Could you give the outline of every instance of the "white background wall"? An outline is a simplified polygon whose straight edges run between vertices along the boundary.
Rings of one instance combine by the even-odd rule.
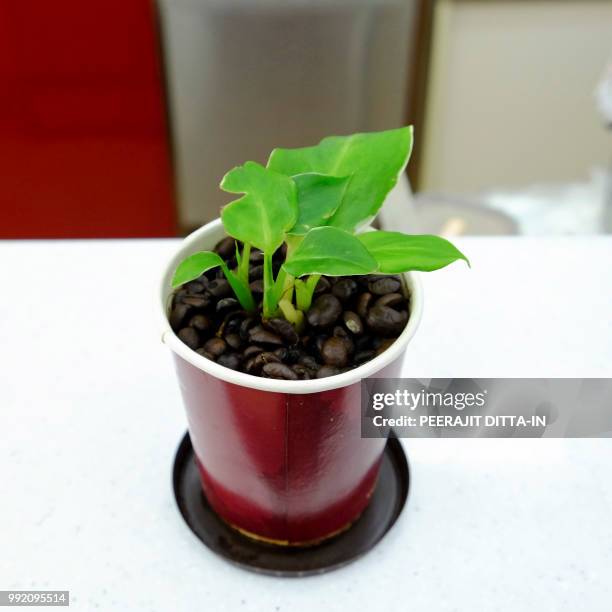
[[[425,190],[470,191],[494,187],[515,187],[542,181],[570,181],[585,178],[594,165],[605,165],[612,161],[612,132],[604,129],[595,107],[594,90],[605,65],[612,60],[612,1],[560,0],[554,1],[438,0],[435,19],[432,70],[429,89],[420,187]]]

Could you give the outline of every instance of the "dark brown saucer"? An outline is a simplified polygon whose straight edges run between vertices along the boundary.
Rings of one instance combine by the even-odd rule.
[[[202,491],[192,445],[187,432],[177,450],[173,471],[173,484],[175,496],[179,509],[187,525],[208,548],[231,563],[248,570],[273,576],[296,577],[321,574],[341,567],[359,558],[373,548],[391,528],[399,516],[406,502],[409,490],[409,466],[400,441],[393,434],[388,440],[385,450],[379,478],[369,506],[351,528],[335,537],[311,547],[283,547],[258,542],[242,535],[230,527],[216,515],[209,505]]]

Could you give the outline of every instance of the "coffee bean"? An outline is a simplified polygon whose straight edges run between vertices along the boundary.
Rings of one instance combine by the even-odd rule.
[[[213,361],[214,361],[214,357],[203,348],[200,348],[196,349],[196,353],[197,353]]]
[[[285,362],[288,356],[289,350],[285,347],[278,347],[280,348],[274,350],[273,353],[278,357],[281,362]]]
[[[398,335],[403,329],[408,319],[408,315],[407,311],[398,311],[386,306],[381,306],[377,305],[370,309],[366,319],[366,323],[371,330],[382,336]]]
[[[384,306],[395,307],[405,302],[405,299],[403,295],[399,293],[389,293],[384,295],[376,300],[375,305]]]
[[[353,277],[356,281],[359,287],[360,293],[368,291],[368,285],[371,280],[373,280],[374,276],[372,275],[367,275],[363,276],[359,276]]]
[[[263,279],[263,265],[253,265],[255,266],[250,266],[249,271],[249,279],[254,280],[258,280]]]
[[[318,371],[316,375],[317,378],[322,378],[330,376],[340,374],[340,369],[334,366],[328,365],[323,365]]]
[[[349,334],[344,327],[336,326],[333,331],[333,336],[340,338],[344,341],[348,353],[351,354],[354,352],[354,343],[351,338]]]
[[[251,342],[261,343],[265,344],[282,345],[283,342],[280,336],[274,333],[267,330],[260,326],[256,326],[249,331],[249,337]]]
[[[205,332],[210,329],[211,323],[209,319],[206,315],[200,314],[196,314],[190,318],[188,325],[192,327],[200,332]]]
[[[278,318],[262,321],[263,326],[281,336],[287,344],[294,345],[298,342],[299,338],[295,329],[291,323],[284,319]]]
[[[361,350],[356,353],[353,360],[357,364],[361,364],[371,360],[377,353],[373,350]]]
[[[297,380],[298,376],[291,368],[284,364],[280,363],[269,363],[263,366],[263,372],[268,376],[272,378],[290,380]]]
[[[359,335],[363,333],[363,324],[360,317],[355,312],[349,311],[345,311],[343,314],[343,320],[346,327],[350,332],[356,335]]]
[[[296,363],[299,359],[301,355],[301,351],[298,349],[294,347],[289,347],[287,350],[287,354],[285,359],[283,360],[287,363],[290,364]]]
[[[390,276],[386,276],[370,282],[369,287],[370,292],[377,295],[384,295],[390,293],[398,292],[401,286],[400,281],[395,277]]]
[[[256,323],[255,317],[248,317],[240,324],[239,334],[243,340],[247,340],[249,336],[250,329],[254,327]]]
[[[262,352],[263,352],[263,348],[260,347],[255,345],[249,345],[243,352],[243,357],[246,359],[253,357],[258,354]]]
[[[317,298],[309,310],[306,315],[309,324],[314,327],[326,327],[332,325],[337,319],[342,311],[342,307],[340,302],[336,296],[329,294],[324,294]]]
[[[357,301],[356,311],[359,316],[364,320],[367,316],[367,312],[370,306],[371,301],[373,297],[371,293],[365,292],[360,295]]]
[[[246,371],[249,373],[255,374],[260,372],[264,365],[271,363],[280,363],[280,360],[277,356],[270,352],[262,352],[253,357],[249,359],[245,367]]]
[[[331,285],[327,277],[321,276],[315,288],[314,293],[314,294],[318,294],[323,293],[329,290],[331,286]]]
[[[394,336],[393,338],[385,339],[380,342],[377,347],[376,351],[376,355],[379,355],[385,351],[395,342],[396,338]]]
[[[224,259],[230,258],[235,255],[236,246],[235,239],[228,236],[223,239],[216,244],[213,250],[218,254]]]
[[[309,342],[305,345],[308,352],[313,355],[318,359],[321,359],[321,351],[324,343],[327,339],[328,335],[324,334],[320,334],[311,338]]]
[[[273,352],[265,351],[258,354],[255,358],[256,362],[262,366],[267,363],[279,363],[280,359]]]
[[[242,323],[245,317],[245,313],[240,310],[235,310],[229,312],[225,315],[219,331],[223,331],[222,332],[224,336],[230,333],[239,333]]]
[[[190,348],[194,350],[199,347],[200,341],[198,332],[194,329],[190,327],[185,327],[180,329],[178,333],[178,337]]]
[[[210,339],[204,344],[203,348],[215,358],[217,358],[224,353],[227,349],[227,344],[223,339],[215,337]]]
[[[301,365],[314,372],[320,367],[315,358],[309,355],[301,355],[298,360],[299,365]]]
[[[210,294],[216,298],[221,299],[219,298],[229,297],[232,293],[231,287],[225,278],[219,278],[210,282],[207,289]]]
[[[242,341],[239,334],[233,333],[229,333],[224,336],[226,343],[233,349],[237,350],[242,346]]]
[[[308,380],[312,378],[313,372],[306,367],[299,364],[295,364],[290,367],[298,376],[301,380]]]
[[[233,309],[239,308],[240,306],[239,302],[234,298],[229,297],[221,299],[217,302],[216,309],[217,312],[221,312]]]
[[[205,308],[210,305],[210,300],[207,295],[203,294],[204,295],[188,295],[181,297],[181,302],[188,305],[192,306],[196,308]]]
[[[172,329],[176,332],[182,327],[184,321],[189,313],[192,309],[192,307],[186,304],[180,303],[176,303],[172,309],[169,318],[169,322]]]
[[[321,354],[325,364],[343,368],[348,362],[348,353],[346,344],[343,338],[335,337],[335,336],[326,340],[322,347]]]
[[[205,288],[203,284],[197,281],[192,281],[183,285],[184,290],[185,288],[189,293],[194,294],[201,293],[203,292]]]
[[[355,339],[355,346],[358,351],[372,348],[372,337],[366,334],[360,336]]]
[[[264,255],[262,251],[256,249],[252,249],[250,255],[249,259],[250,263],[258,264],[262,263],[264,259]]]
[[[287,252],[287,245],[288,244],[284,243],[274,252],[273,257],[283,262],[285,261]]]
[[[256,295],[260,295],[263,294],[264,287],[263,285],[263,281],[262,279],[258,279],[251,282],[250,282],[249,286],[252,293]]]
[[[217,363],[221,365],[229,368],[235,370],[239,368],[241,361],[240,357],[235,353],[224,353],[217,358]]]
[[[357,292],[358,286],[355,280],[348,278],[344,278],[335,283],[332,289],[332,294],[343,302],[345,302],[355,295]]]

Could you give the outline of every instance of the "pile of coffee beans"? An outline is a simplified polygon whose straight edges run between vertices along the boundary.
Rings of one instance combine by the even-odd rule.
[[[282,318],[262,319],[261,312],[249,313],[242,309],[220,269],[215,269],[178,288],[174,293],[169,320],[172,328],[186,345],[198,353],[226,367],[259,376],[289,380],[321,378],[344,372],[367,362],[390,346],[405,327],[409,317],[409,304],[403,293],[400,279],[395,276],[368,275],[351,277],[321,277],[314,294],[312,304],[305,317],[305,324],[299,336],[292,324]],[[253,249],[250,256],[250,287],[256,301],[261,302],[263,289],[263,253]],[[227,237],[217,244],[214,250],[232,267],[236,267],[234,239]],[[276,275],[286,254],[282,247],[273,257],[273,268]]]

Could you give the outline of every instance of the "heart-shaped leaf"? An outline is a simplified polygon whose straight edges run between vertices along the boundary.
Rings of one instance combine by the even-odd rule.
[[[287,260],[283,266],[288,274],[297,277],[309,274],[323,274],[331,276],[354,275],[367,274],[376,271],[377,263],[357,237],[343,230],[333,227],[321,227],[310,230],[296,249]]]
[[[297,187],[298,217],[297,221],[289,233],[296,235],[305,235],[311,228],[327,225],[331,217],[342,203],[350,177],[338,177],[316,173],[305,173],[293,177]]]
[[[383,273],[395,274],[412,270],[425,271],[433,271],[446,266],[453,262],[461,259],[469,263],[468,259],[453,245],[443,238],[432,235],[408,235],[397,232],[379,231],[361,233],[358,238],[376,260],[378,264],[378,270]]]
[[[178,286],[191,281],[197,278],[210,269],[220,266],[224,263],[222,259],[217,253],[206,251],[196,253],[186,258],[180,263],[175,272],[172,281],[172,286],[176,288]]]
[[[228,233],[239,240],[251,244],[265,252],[273,253],[283,242],[285,234],[297,221],[297,200],[295,183],[290,177],[266,168],[254,162],[247,162],[242,166],[236,167],[227,173],[221,183],[221,188],[232,193],[245,193],[243,197],[225,206],[222,212],[223,225]]]
[[[328,225],[351,231],[369,221],[376,215],[390,190],[395,186],[399,175],[405,168],[412,148],[412,127],[406,127],[380,132],[354,134],[349,136],[336,136],[325,138],[316,146],[296,149],[276,149],[272,152],[268,161],[268,168],[289,175],[315,172],[336,176],[347,176],[351,177],[342,203],[327,224]]]

